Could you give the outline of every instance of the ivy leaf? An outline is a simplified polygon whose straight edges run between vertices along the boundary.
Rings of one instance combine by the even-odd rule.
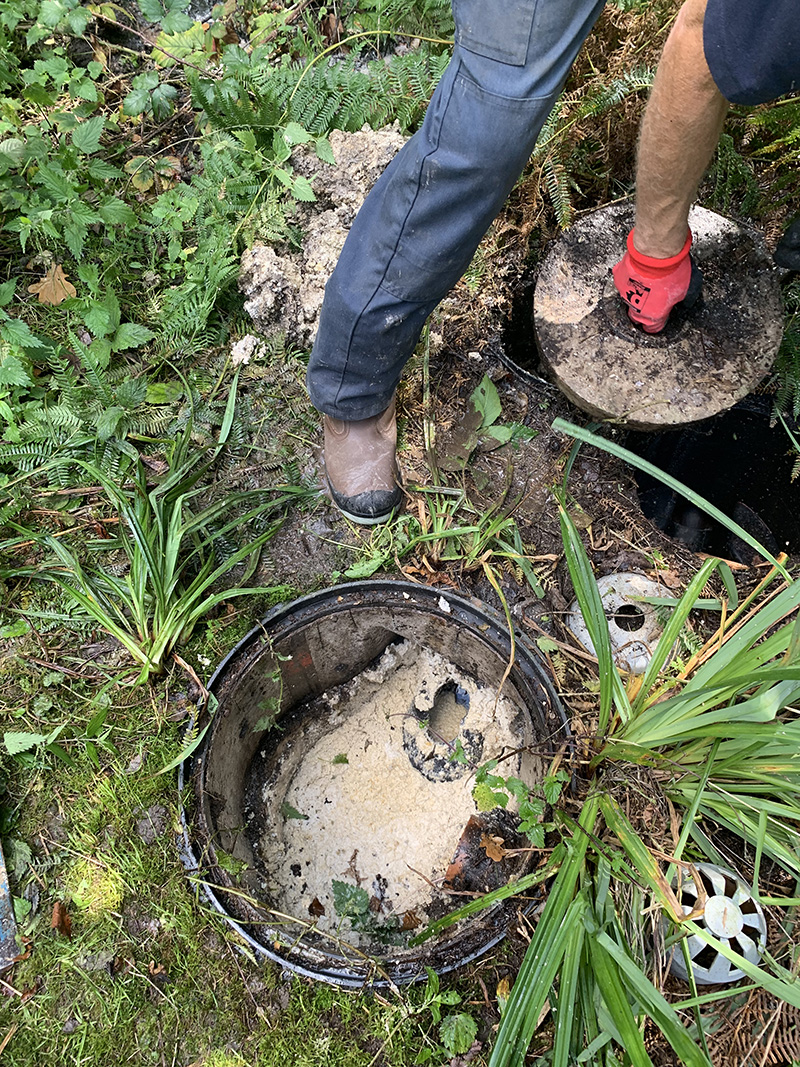
[[[501,413],[501,407],[496,387],[486,373],[479,384],[470,396],[470,401],[481,418],[481,429],[485,429],[497,420]]]
[[[441,1042],[451,1056],[463,1055],[470,1050],[477,1035],[477,1022],[469,1015],[464,1012],[448,1016],[442,1021],[439,1033]]]
[[[92,154],[100,148],[100,141],[105,124],[105,117],[98,115],[84,121],[72,132],[71,137],[74,147],[86,154]]]

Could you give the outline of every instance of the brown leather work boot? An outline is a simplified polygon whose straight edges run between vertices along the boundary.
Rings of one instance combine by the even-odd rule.
[[[324,415],[324,459],[327,481],[334,503],[349,518],[358,523],[368,525],[381,523],[387,519],[402,500],[396,457],[396,443],[397,433],[394,399],[386,411],[369,419],[347,422]]]

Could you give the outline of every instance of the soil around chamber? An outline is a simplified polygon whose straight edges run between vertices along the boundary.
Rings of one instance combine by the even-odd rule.
[[[270,731],[252,760],[244,789],[248,831],[265,890],[275,909],[307,922],[311,916],[320,932],[334,934],[361,948],[404,943],[411,932],[454,906],[443,884],[470,822],[508,849],[522,846],[510,808],[501,819],[480,814],[472,793],[478,762],[498,758],[504,775],[520,775],[521,759],[518,749],[524,734],[521,708],[426,647],[407,640],[390,646],[375,665],[350,681],[294,708],[281,723],[280,734]],[[468,847],[480,893],[496,887],[521,870],[520,857],[505,858],[502,846],[490,860],[479,838]],[[462,886],[470,873],[458,870]]]

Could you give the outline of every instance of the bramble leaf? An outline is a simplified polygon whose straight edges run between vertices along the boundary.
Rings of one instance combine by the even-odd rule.
[[[470,1050],[477,1034],[477,1022],[469,1015],[464,1012],[448,1016],[442,1021],[440,1028],[440,1040],[451,1056],[462,1055]]]
[[[113,338],[111,344],[112,350],[116,352],[140,347],[155,336],[153,331],[137,323],[126,322],[120,325]]]
[[[100,148],[100,141],[105,124],[105,119],[101,114],[85,120],[72,131],[71,138],[73,144],[78,150],[90,155]]]

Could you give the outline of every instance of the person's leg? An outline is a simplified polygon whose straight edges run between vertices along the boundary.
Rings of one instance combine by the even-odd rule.
[[[707,0],[685,0],[663,51],[643,120],[638,151],[636,186],[636,214],[634,244],[637,251],[648,257],[665,258],[679,255],[686,241],[688,214],[699,184],[715,151],[729,105],[716,86],[705,56],[703,38],[703,24]]]
[[[730,101],[751,106],[797,90],[800,85],[800,22],[795,0],[685,0],[664,49],[643,121],[637,163],[635,228],[629,236],[627,252],[613,270],[615,285],[629,308],[629,317],[651,334],[662,330],[673,307],[682,302],[688,307],[699,293],[702,279],[690,260],[689,209],[718,142]],[[792,254],[794,235],[790,228],[777,253],[778,262],[800,262],[800,255]]]
[[[478,244],[521,173],[580,46],[604,4],[604,0],[455,0],[456,46],[452,60],[431,101],[422,127],[391,163],[366,200],[353,225],[336,268],[327,285],[320,323],[309,365],[308,388],[314,406],[341,421],[365,420],[378,415],[389,406],[402,370],[417,342],[426,318],[467,267]]]

